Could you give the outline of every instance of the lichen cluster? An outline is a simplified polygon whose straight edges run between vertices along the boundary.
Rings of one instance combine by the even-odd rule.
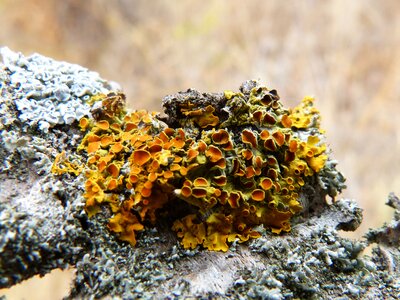
[[[99,93],[104,93],[111,89],[110,84],[100,78],[99,74],[77,65],[64,62],[59,62],[38,54],[33,55],[25,58],[21,53],[16,53],[5,47],[0,49],[0,55],[3,57],[5,69],[10,73],[9,78],[11,86],[16,86],[13,94],[17,110],[19,111],[18,118],[21,122],[30,126],[37,126],[38,130],[48,133],[50,129],[56,126],[65,124],[69,125],[80,119],[86,114],[90,106],[86,103],[90,97]]]
[[[174,221],[172,228],[177,234],[185,248],[193,248],[200,245],[210,250],[227,251],[229,243],[238,240],[242,242],[261,236],[255,227],[262,225],[276,233],[290,231],[290,218],[303,209],[299,197],[308,180],[323,169],[328,158],[322,132],[319,128],[319,113],[313,106],[313,98],[305,97],[299,106],[293,109],[285,109],[275,91],[256,85],[246,92],[236,92],[227,91],[215,102],[183,96],[179,99],[166,99],[164,103],[168,117],[163,119],[155,113],[140,111],[128,113],[124,110],[124,96],[120,94],[98,95],[92,98],[97,108],[92,111],[94,118],[81,118],[80,125],[87,133],[78,149],[88,154],[85,187],[86,210],[90,217],[97,213],[103,204],[108,204],[113,214],[108,223],[108,228],[123,240],[136,245],[136,232],[142,230],[147,221],[155,223],[158,217],[158,210],[165,208],[167,214],[174,217],[175,211],[186,206],[186,215]]]

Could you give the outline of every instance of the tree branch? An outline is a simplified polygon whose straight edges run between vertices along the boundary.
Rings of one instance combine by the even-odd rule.
[[[242,244],[234,242],[227,252],[214,252],[198,247],[194,250],[185,250],[179,243],[168,219],[162,219],[140,233],[136,247],[123,243],[107,230],[105,225],[112,212],[106,209],[89,219],[84,210],[85,201],[83,197],[85,180],[83,172],[78,176],[67,173],[57,176],[51,173],[52,164],[59,153],[65,152],[69,160],[80,164],[86,159],[75,150],[84,136],[77,125],[80,118],[92,115],[87,100],[93,95],[117,90],[118,86],[102,79],[95,73],[76,65],[56,61],[36,54],[27,58],[4,47],[1,51],[3,63],[0,73],[1,90],[0,107],[0,158],[2,162],[0,177],[0,288],[8,287],[37,274],[43,275],[56,268],[76,267],[77,271],[70,297],[89,297],[120,296],[124,298],[169,298],[189,296],[263,299],[326,298],[340,297],[378,299],[398,298],[400,289],[399,268],[400,205],[397,197],[391,195],[388,202],[396,211],[394,220],[382,228],[371,230],[361,242],[339,237],[338,230],[355,230],[361,222],[362,212],[354,200],[341,199],[328,206],[324,200],[325,193],[316,182],[303,195],[309,204],[307,209],[292,221],[291,233],[277,235],[262,229],[262,237]],[[191,90],[185,93],[165,97],[165,101],[179,101],[187,97],[198,99],[205,97],[203,101],[218,101],[222,94],[204,94]],[[372,257],[364,256],[362,250],[376,242]]]

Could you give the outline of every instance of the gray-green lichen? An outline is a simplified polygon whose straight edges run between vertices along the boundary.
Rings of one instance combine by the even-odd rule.
[[[247,244],[233,243],[227,253],[200,250],[184,250],[170,229],[170,220],[162,219],[153,228],[142,231],[136,247],[121,243],[103,225],[112,213],[106,210],[89,219],[83,209],[84,175],[76,177],[66,173],[61,176],[54,176],[49,171],[56,154],[63,151],[72,156],[82,136],[75,121],[81,116],[90,114],[90,106],[85,103],[85,95],[101,91],[106,92],[113,89],[108,83],[79,66],[62,63],[36,55],[27,58],[4,48],[1,52],[4,62],[0,71],[0,158],[2,162],[0,173],[0,288],[9,287],[36,274],[43,275],[56,268],[75,267],[77,271],[69,298],[98,298],[107,296],[126,299],[178,299],[188,297],[200,298],[259,299],[398,299],[400,289],[399,270],[400,202],[394,194],[389,197],[389,205],[395,209],[395,218],[382,228],[372,230],[360,241],[341,238],[338,230],[355,230],[361,222],[362,214],[355,201],[343,199],[327,205],[322,196],[336,178],[336,190],[340,191],[343,183],[338,173],[331,174],[336,161],[327,161],[326,175],[329,185],[322,179],[303,192],[303,200],[308,203],[306,211],[293,220],[292,232],[278,236],[264,230],[262,237]],[[374,249],[371,257],[363,255],[363,249],[373,243]],[[216,101],[218,94],[211,94],[209,101]],[[241,86],[243,90],[254,83],[250,81]],[[190,90],[193,97],[200,92]],[[50,102],[52,109],[45,109]],[[55,81],[59,76],[67,78]],[[68,111],[74,116],[66,117]],[[75,160],[84,159],[76,155]]]
[[[4,68],[8,74],[8,85],[13,86],[13,95],[14,103],[18,111],[18,118],[23,124],[31,126],[38,126],[38,129],[44,132],[48,132],[49,128],[63,124],[71,124],[88,114],[89,106],[86,102],[92,95],[110,90],[110,84],[100,78],[98,74],[82,67],[64,62],[58,62],[38,54],[35,54],[29,57],[25,57],[20,53],[16,53],[7,48],[1,48],[1,54],[3,58]]]

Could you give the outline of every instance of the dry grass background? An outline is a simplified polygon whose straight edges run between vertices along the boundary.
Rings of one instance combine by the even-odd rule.
[[[342,196],[357,199],[364,211],[365,221],[354,236],[361,237],[368,227],[379,226],[391,216],[384,204],[387,194],[392,191],[400,195],[400,132],[398,128],[400,105],[400,5],[397,0],[379,1],[368,0],[364,1],[280,1],[232,0],[188,1],[77,0],[0,0],[0,45],[6,45],[27,55],[36,52],[61,60],[78,63],[99,72],[103,77],[120,83],[128,96],[130,107],[160,110],[160,100],[165,95],[192,87],[204,91],[220,91],[237,88],[246,79],[259,79],[270,87],[278,90],[286,106],[294,106],[306,95],[314,95],[317,99],[316,104],[323,116],[323,127],[327,130],[328,140],[339,163],[339,168],[346,175],[348,187]],[[52,298],[57,299],[66,294],[66,287],[58,288],[54,281],[29,282],[4,292],[12,299],[33,299],[39,290],[47,289]],[[60,277],[66,283],[72,277],[70,272]]]

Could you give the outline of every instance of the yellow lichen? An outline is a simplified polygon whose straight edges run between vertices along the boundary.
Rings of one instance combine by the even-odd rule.
[[[132,246],[136,246],[136,237],[135,232],[143,230],[144,226],[138,222],[137,217],[133,214],[125,210],[121,210],[121,212],[117,214],[109,220],[108,226],[110,230],[118,234],[121,240],[129,242]]]
[[[188,110],[182,109],[182,112],[185,116],[190,117],[194,120],[194,122],[202,128],[204,128],[208,126],[216,126],[219,122],[219,118],[213,114],[215,110],[214,106],[209,105],[203,109],[192,110]]]
[[[301,104],[296,107],[290,111],[289,119],[291,122],[291,126],[298,128],[307,128],[311,126],[319,127],[319,112],[313,106],[314,98],[310,97],[306,97],[302,100]],[[316,124],[312,124],[312,119],[315,119]]]
[[[53,163],[51,170],[52,173],[58,175],[69,173],[74,175],[77,176],[83,171],[84,167],[84,166],[79,164],[75,162],[70,162],[66,157],[66,152],[64,151],[57,155]]]
[[[224,93],[226,107],[232,110],[228,116],[218,113],[219,109],[210,104],[199,105],[189,101],[178,105],[180,114],[184,116],[182,127],[168,128],[156,118],[156,114],[143,111],[126,113],[121,103],[126,99],[120,94],[97,96],[92,102],[101,102],[103,108],[94,112],[95,122],[90,122],[86,117],[81,120],[81,128],[89,130],[77,150],[86,152],[88,156],[85,188],[86,210],[89,216],[95,215],[103,204],[108,204],[114,214],[109,221],[109,229],[117,234],[121,240],[136,245],[136,232],[143,229],[143,223],[147,220],[153,223],[157,220],[157,210],[164,208],[169,201],[183,201],[198,211],[175,221],[172,228],[181,239],[183,247],[192,249],[200,245],[210,250],[227,251],[230,243],[237,239],[242,242],[259,237],[260,233],[252,229],[260,225],[270,228],[272,232],[290,231],[290,218],[302,209],[298,196],[309,177],[323,170],[327,159],[326,146],[320,139],[319,113],[312,105],[314,99],[306,97],[300,105],[292,110],[284,109],[276,92],[263,88],[254,88],[248,96],[228,91]],[[61,157],[56,157],[53,173],[60,174],[66,169],[75,169],[66,163],[60,164]],[[306,139],[296,131],[314,129],[305,135]]]
[[[206,236],[206,232],[205,227],[203,223],[196,223],[192,222],[196,219],[196,214],[190,214],[180,220],[175,221],[173,225],[172,229],[177,232],[178,237],[182,239],[182,244],[185,249],[194,249],[198,245],[203,243]]]

